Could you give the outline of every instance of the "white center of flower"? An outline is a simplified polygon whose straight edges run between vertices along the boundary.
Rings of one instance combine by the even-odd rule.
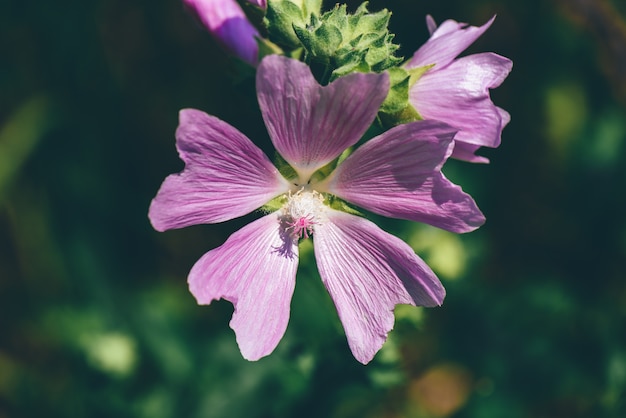
[[[295,238],[307,238],[314,232],[315,226],[326,221],[326,213],[327,207],[324,203],[324,196],[318,192],[313,190],[304,190],[304,188],[293,194],[289,194],[286,202],[281,209],[282,220],[287,231]]]

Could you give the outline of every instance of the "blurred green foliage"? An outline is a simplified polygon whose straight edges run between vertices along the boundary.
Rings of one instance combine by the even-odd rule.
[[[513,115],[499,150],[486,150],[490,166],[448,162],[445,173],[474,196],[489,220],[479,231],[459,237],[421,225],[375,218],[383,228],[405,238],[437,271],[449,291],[445,304],[437,309],[398,307],[396,327],[376,359],[365,368],[352,358],[331,300],[319,280],[309,246],[304,247],[288,332],[274,354],[255,363],[242,360],[228,323],[233,307],[224,301],[200,308],[186,289],[186,275],[195,260],[252,218],[158,234],[151,229],[145,213],[164,176],[183,168],[173,148],[178,109],[196,107],[232,123],[271,152],[255,100],[253,84],[242,69],[231,62],[184,11],[179,1],[118,0],[70,1],[0,2],[0,418],[17,417],[407,417],[411,418],[626,417],[626,160],[625,73],[616,71],[626,58],[619,54],[625,9],[622,2],[595,1],[599,13],[580,12],[580,1],[446,0],[438,2],[370,1],[370,10],[392,9],[391,28],[406,58],[428,38],[423,16],[430,12],[439,23],[449,17],[479,26],[497,12],[496,23],[468,52],[494,51],[514,60],[513,74],[491,96]]]

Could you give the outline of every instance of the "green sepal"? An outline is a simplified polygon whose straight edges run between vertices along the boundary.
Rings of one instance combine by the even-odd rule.
[[[335,166],[335,167],[342,163],[348,156],[352,154],[353,150],[353,147],[350,147],[345,150],[340,155],[337,159]]]
[[[298,176],[295,170],[286,161],[279,153],[275,153],[274,164],[277,169],[282,176],[289,181],[295,180]],[[281,208],[287,201],[287,197],[285,194],[281,194],[265,204],[259,210],[265,213],[270,213],[275,211]]]
[[[298,175],[294,168],[276,151],[274,160],[274,164],[282,176],[289,181],[297,179]]]
[[[331,10],[319,16],[313,15],[306,23],[299,21],[293,21],[294,31],[305,52],[304,57],[305,62],[311,66],[316,77],[320,83],[326,84],[341,76],[354,72],[380,72],[400,64],[402,58],[394,56],[400,46],[393,43],[394,36],[388,32],[388,25],[391,14],[387,9],[374,13],[369,13],[367,9],[367,3],[363,3],[354,14],[348,14],[346,5],[337,5]]]
[[[408,105],[410,77],[411,77],[409,72],[403,68],[398,67],[388,69],[387,71],[389,75],[390,83],[390,87],[389,92],[385,100],[381,106],[380,112],[388,114],[393,114],[401,111]]]
[[[320,15],[321,11],[323,0],[296,0],[297,4],[301,7],[304,12],[305,16],[314,15]]]
[[[313,31],[294,25],[293,29],[296,35],[302,43],[304,48],[308,53],[310,60],[318,63],[329,64],[332,56],[342,42],[342,35],[338,28],[331,25],[321,25]]]
[[[269,39],[273,42],[288,49],[295,49],[300,47],[300,41],[294,31],[294,26],[304,26],[311,18],[320,14],[322,0],[268,0],[264,23],[268,31]]]
[[[341,199],[333,195],[326,195],[326,199],[328,203],[331,208],[337,210],[357,216],[364,217],[363,213],[362,213],[348,204],[348,203]]]
[[[357,9],[354,14],[349,16],[350,23],[352,27],[358,28],[360,33],[377,33],[386,32],[391,15],[391,13],[385,9],[379,12],[373,13],[369,13],[367,9],[368,2],[363,2]]]
[[[403,59],[394,55],[400,47],[392,42],[395,35],[388,33],[388,25],[391,15],[389,11],[385,9],[375,13],[369,13],[367,9],[367,2],[364,2],[353,15],[348,15],[348,24],[342,33],[344,37],[344,44],[336,51],[336,69],[332,72],[331,81],[350,72],[381,72],[389,68],[397,66]],[[340,14],[346,14],[345,7],[338,7],[335,13]]]
[[[324,166],[315,171],[311,176],[309,180],[311,182],[319,182],[327,177],[333,172],[337,165],[337,159],[333,160]]]
[[[408,70],[405,70],[408,72],[410,76],[409,87],[412,87],[422,76],[422,75],[435,66],[435,64],[431,64],[425,66],[412,68]]]
[[[412,74],[404,68],[398,67],[387,70],[390,77],[390,89],[388,94],[379,111],[379,117],[384,126],[394,126],[423,119],[409,102],[409,90],[411,86]]]
[[[423,120],[421,116],[413,106],[408,102],[407,106],[398,112],[391,114],[383,113],[379,113],[379,117],[384,126],[391,127],[416,121]]]
[[[410,89],[421,77],[426,72],[434,65],[432,65],[408,69],[401,67],[392,68],[388,70],[390,78],[390,90],[387,97],[381,107],[379,114],[379,118],[385,126],[395,126],[401,124],[409,123],[423,119],[414,107],[409,100],[409,93]]]
[[[278,210],[287,203],[288,198],[285,194],[281,194],[268,202],[260,208],[258,210],[266,214],[272,213]]]

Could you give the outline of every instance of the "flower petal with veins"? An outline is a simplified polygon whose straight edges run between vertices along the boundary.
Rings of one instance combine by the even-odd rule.
[[[370,221],[347,213],[331,210],[328,215],[329,221],[315,228],[314,242],[315,254],[321,277],[334,302],[348,339],[348,343],[355,358],[365,364],[370,361],[383,344],[394,323],[393,309],[398,303],[431,307],[441,305],[445,295],[445,290],[433,272],[413,251],[408,245],[398,238],[383,231]]]
[[[205,254],[193,267],[188,278],[190,290],[200,304],[208,304],[215,300],[223,298],[232,302],[235,308],[230,325],[235,332],[241,353],[247,360],[256,360],[269,354],[273,351],[284,334],[289,320],[290,304],[295,285],[295,278],[298,262],[298,243],[285,233],[277,214],[270,214],[251,223],[231,235],[223,245]]]
[[[459,187],[448,180],[441,171],[441,167],[450,154],[455,130],[442,122],[432,121],[420,121],[395,127],[362,145],[335,169],[333,173],[319,187],[349,202],[381,215],[427,223],[454,232],[470,232],[484,223],[485,219],[472,198]]]
[[[223,121],[195,109],[185,109],[180,112],[180,125],[176,132],[179,155],[186,165],[183,172],[168,176],[152,202],[149,211],[149,217],[155,229],[161,231],[193,225],[226,221],[246,214],[260,207],[273,198],[289,190],[289,183],[285,180],[263,152],[238,130]]]
[[[482,26],[476,27],[450,20],[445,21],[438,28],[431,16],[427,16],[426,22],[431,37],[404,66],[409,69],[433,65],[409,89],[409,102],[421,117],[427,120],[437,120],[447,123],[458,130],[455,140],[458,149],[453,152],[452,157],[471,162],[489,162],[486,158],[474,155],[481,146],[496,148],[500,145],[502,129],[508,124],[510,117],[506,111],[494,105],[490,97],[490,90],[499,86],[508,75],[512,67],[511,60],[492,53],[477,54],[457,59],[459,54],[480,37],[493,23],[495,16]]]
[[[319,85],[306,64],[282,56],[272,55],[265,58],[257,73],[257,95],[264,120],[273,143],[280,155],[303,177],[308,178],[311,174],[337,157],[344,151],[358,141],[372,123],[389,90],[389,78],[387,74],[373,74],[353,73],[338,79],[326,86]]]

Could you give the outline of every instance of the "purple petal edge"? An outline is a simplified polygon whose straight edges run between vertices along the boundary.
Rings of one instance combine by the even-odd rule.
[[[176,132],[178,153],[186,165],[182,173],[170,175],[166,178],[150,206],[149,217],[154,228],[159,231],[184,227],[197,224],[216,223],[242,216],[260,207],[275,197],[288,191],[289,183],[283,178],[264,153],[243,134],[228,124],[203,112],[193,109],[185,109],[180,111],[180,123]]]
[[[453,61],[460,53],[466,49],[482,35],[492,24],[496,16],[494,15],[490,20],[480,27],[471,26],[465,23],[460,23],[453,20],[446,20],[432,32],[430,39],[416,51],[413,57],[407,62],[406,67],[411,68],[420,67],[435,64],[435,69],[439,69],[443,68]],[[431,30],[431,22],[427,21],[427,27]]]
[[[426,223],[440,228],[459,233],[473,231],[483,224],[485,219],[473,199],[458,186],[450,182],[441,172],[441,167],[450,155],[453,146],[452,139],[456,131],[445,123],[427,120],[397,126],[364,144],[339,165],[331,175],[320,184],[319,188],[370,211],[381,215]]]
[[[353,73],[338,79],[326,86],[319,85],[306,64],[283,56],[271,55],[263,59],[257,71],[257,93],[264,120],[271,138],[277,150],[285,160],[291,164],[302,177],[306,177],[338,156],[346,149],[356,143],[370,126],[387,94],[389,87],[389,79],[387,74],[373,74]]]
[[[355,358],[363,364],[368,364],[383,345],[394,323],[393,311],[397,303],[431,307],[441,305],[445,296],[445,290],[431,269],[401,240],[383,231],[373,223],[365,219],[346,213],[330,210],[328,222],[316,228],[314,237],[316,258],[321,277],[334,302],[347,336],[349,346]]]
[[[493,53],[480,53],[458,59],[448,66],[438,71],[426,72],[410,90],[409,100],[421,116],[427,119],[442,120],[459,130],[454,141],[490,147],[499,147],[502,130],[510,119],[508,113],[494,105],[490,97],[490,90],[499,86],[509,73],[513,63],[508,59]]]
[[[276,214],[270,214],[247,225],[230,236],[223,245],[205,254],[191,269],[188,280],[190,290],[200,304],[209,304],[214,300],[223,298],[233,303],[235,309],[230,325],[235,332],[238,344],[243,357],[252,361],[270,354],[275,348],[284,335],[289,319],[291,300],[295,286],[295,279],[298,262],[298,245],[288,235],[284,234]]]

